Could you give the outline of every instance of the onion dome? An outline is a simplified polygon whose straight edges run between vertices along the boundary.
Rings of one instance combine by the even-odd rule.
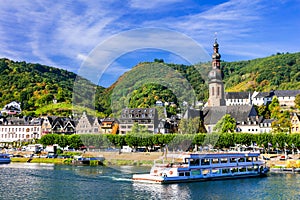
[[[218,53],[214,53],[212,56],[213,59],[220,59],[221,57],[222,56]]]

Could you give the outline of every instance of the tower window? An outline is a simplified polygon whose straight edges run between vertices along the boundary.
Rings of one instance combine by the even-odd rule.
[[[220,94],[220,87],[217,87],[217,96],[221,95]]]
[[[212,96],[214,96],[214,87],[212,87]]]

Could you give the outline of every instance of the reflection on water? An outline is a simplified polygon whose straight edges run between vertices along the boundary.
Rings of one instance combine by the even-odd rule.
[[[54,169],[54,166],[56,165],[49,163],[15,163],[11,164],[7,164],[3,165],[1,163],[0,168],[10,168],[23,169],[21,168],[26,169]]]
[[[146,196],[149,196],[151,200],[152,199],[191,199],[191,192],[187,185],[173,184],[164,185],[158,184],[153,184],[133,183],[133,187],[134,193],[138,194],[142,193],[146,193]]]

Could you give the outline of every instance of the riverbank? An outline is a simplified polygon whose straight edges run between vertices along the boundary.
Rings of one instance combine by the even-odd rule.
[[[167,158],[164,156],[163,152],[138,152],[130,153],[108,152],[83,152],[80,154],[84,157],[104,157],[104,161],[103,164],[107,166],[113,165],[124,166],[122,165],[137,166],[152,166],[156,162],[170,161],[168,162],[176,161],[176,156],[181,154],[169,154]],[[266,164],[268,167],[273,168],[285,167],[290,168],[294,167],[299,169],[300,165],[299,155],[289,155],[289,159],[285,160],[280,160],[280,155],[265,154],[260,155],[265,158]],[[61,158],[34,158],[30,161],[33,163],[42,163],[65,164],[71,164],[71,159],[69,158],[65,159]],[[11,157],[12,162],[27,162],[29,158],[19,157]]]

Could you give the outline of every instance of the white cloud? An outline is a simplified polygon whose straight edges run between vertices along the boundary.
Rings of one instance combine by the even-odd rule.
[[[131,7],[135,9],[142,9],[144,10],[157,8],[161,8],[170,4],[177,3],[177,2],[181,2],[183,0],[152,0],[148,1],[138,0],[131,0],[129,1],[130,7]]]
[[[80,53],[88,54],[95,46],[109,36],[111,32],[105,31],[106,27],[121,16],[123,12],[117,12],[106,3],[96,2],[91,2],[87,3],[83,2],[79,5],[68,2],[53,3],[52,1],[42,1],[38,2],[30,1],[10,1],[0,5],[0,15],[5,17],[0,20],[0,38],[8,38],[0,41],[0,46],[4,47],[0,53],[13,59],[22,57],[28,61],[39,62],[49,65],[60,66],[64,64],[59,61],[55,60],[55,57],[64,57],[70,61],[76,59]],[[15,55],[8,54],[8,49],[14,49]]]

